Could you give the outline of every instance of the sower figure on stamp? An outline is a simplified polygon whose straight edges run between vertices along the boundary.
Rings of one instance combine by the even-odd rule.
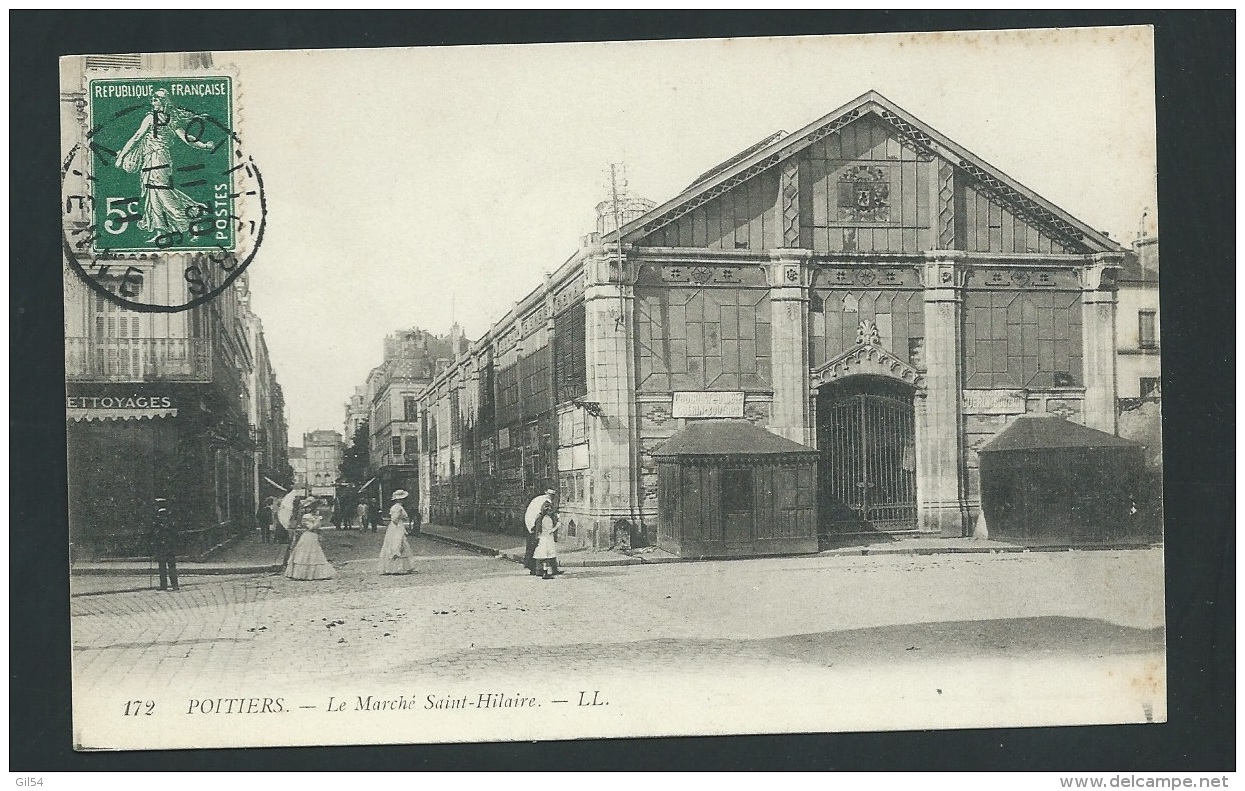
[[[159,567],[160,591],[168,590],[171,581],[171,590],[175,591],[179,590],[176,565],[177,537],[175,524],[166,498],[155,498],[155,513],[152,521],[151,536],[152,557]]]
[[[167,232],[187,233],[193,220],[205,216],[207,208],[173,186],[173,141],[177,140],[189,147],[202,150],[212,150],[213,144],[203,140],[191,139],[186,130],[193,116],[187,111],[172,104],[166,89],[159,89],[152,94],[150,112],[144,115],[137,130],[117,154],[116,166],[128,172],[140,174],[142,209],[137,228],[155,234],[147,241],[154,242]]]

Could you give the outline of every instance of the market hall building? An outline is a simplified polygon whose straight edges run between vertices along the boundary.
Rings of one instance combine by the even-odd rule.
[[[1042,198],[873,91],[792,134],[777,133],[709,171],[668,203],[629,208],[614,228],[608,206],[586,244],[432,381],[421,397],[420,504],[427,522],[517,533],[527,499],[549,487],[558,491],[563,540],[574,546],[609,547],[628,537],[677,549],[673,514],[696,511],[697,554],[726,556],[817,548],[807,533],[916,532],[952,537],[972,534],[981,508],[977,450],[1020,415],[1055,415],[1116,434],[1115,274],[1126,252],[1111,239]],[[782,449],[738,439],[748,432],[704,432],[693,443],[677,436],[699,420],[745,420],[790,443]],[[801,449],[817,451],[813,466]]]

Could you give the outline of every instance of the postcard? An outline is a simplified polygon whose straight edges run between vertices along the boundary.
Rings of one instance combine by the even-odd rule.
[[[85,750],[467,742],[1166,722],[1158,226],[1152,29],[1070,29],[496,46],[73,55],[60,61],[65,332],[75,748]]]

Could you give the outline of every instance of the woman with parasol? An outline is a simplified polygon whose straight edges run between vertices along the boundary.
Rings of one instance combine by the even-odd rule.
[[[304,528],[286,562],[285,576],[292,579],[307,580],[320,580],[333,579],[336,571],[325,556],[321,546],[318,533],[322,525],[322,518],[316,508],[318,502],[312,497],[305,505],[302,528]]]

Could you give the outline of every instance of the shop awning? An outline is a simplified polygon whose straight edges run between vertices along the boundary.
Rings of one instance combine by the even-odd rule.
[[[177,413],[177,408],[66,408],[67,419],[77,422],[88,421],[121,420],[133,420],[152,419],[162,417],[175,417]]]

